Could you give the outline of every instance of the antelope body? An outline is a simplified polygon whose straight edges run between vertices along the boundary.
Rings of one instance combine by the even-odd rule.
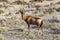
[[[33,25],[37,25],[38,29],[38,31],[41,27],[42,29],[43,21],[41,18],[31,17],[33,16],[24,15],[25,13],[23,11],[19,10],[19,11],[21,14],[22,19],[26,22],[28,26],[28,30],[30,31],[30,25],[32,24]]]

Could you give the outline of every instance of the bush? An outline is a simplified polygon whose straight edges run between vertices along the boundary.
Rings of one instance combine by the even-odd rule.
[[[0,32],[7,31],[9,29],[6,27],[0,27]]]
[[[23,29],[25,29],[23,25],[19,27],[21,28],[20,29],[23,31],[25,30]]]
[[[21,26],[20,27],[21,32],[19,33],[24,34],[25,34],[25,29],[23,25]]]
[[[33,38],[33,34],[31,33],[29,33],[28,36],[31,40]]]

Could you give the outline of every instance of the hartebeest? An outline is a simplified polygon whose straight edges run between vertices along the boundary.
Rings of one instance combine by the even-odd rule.
[[[28,26],[28,30],[30,31],[30,24],[35,25],[37,25],[39,31],[40,28],[42,28],[43,22],[44,21],[40,18],[38,18],[26,15],[25,14],[23,11],[24,10],[20,10],[16,13],[20,12],[21,14],[22,19],[26,22]],[[28,33],[29,33],[29,32],[28,31]]]

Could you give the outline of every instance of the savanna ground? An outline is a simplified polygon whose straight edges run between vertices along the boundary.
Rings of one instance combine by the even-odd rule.
[[[0,40],[60,40],[60,0],[0,0]],[[21,19],[21,14],[20,13],[16,14],[17,11],[21,9],[24,9],[25,10],[25,14],[28,15],[30,15],[34,17],[41,17],[43,20],[43,28],[44,29],[40,30],[39,35],[37,34],[38,30],[37,31],[37,26],[33,25],[31,25],[30,29],[30,33],[31,34],[27,35],[28,31],[27,27],[28,28],[26,23]]]

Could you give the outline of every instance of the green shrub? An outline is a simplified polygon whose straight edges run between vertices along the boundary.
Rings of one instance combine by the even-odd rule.
[[[20,27],[24,32],[24,28],[25,29],[23,25],[21,25]]]
[[[23,25],[21,25],[20,28],[21,32],[19,33],[24,34],[25,34],[25,29]]]
[[[24,34],[25,34],[25,31],[23,31],[19,33]]]
[[[28,36],[31,40],[33,38],[33,34],[31,33],[29,33]]]
[[[0,27],[0,32],[7,31],[8,29],[8,27]]]

